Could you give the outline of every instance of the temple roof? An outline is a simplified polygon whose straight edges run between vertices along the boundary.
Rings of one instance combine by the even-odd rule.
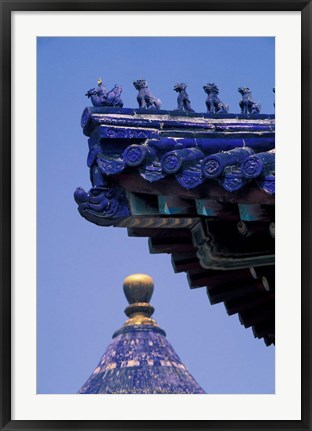
[[[127,227],[129,236],[149,238],[150,253],[171,253],[174,272],[185,272],[191,289],[205,287],[211,304],[223,302],[229,315],[237,314],[242,325],[251,329],[255,337],[263,339],[268,346],[275,342],[275,115],[251,113],[231,114],[227,112],[213,113],[200,113],[181,111],[165,111],[157,109],[121,109],[114,107],[86,107],[82,115],[81,124],[88,141],[89,151],[87,160],[92,187],[88,192],[81,188],[77,188],[74,195],[80,215],[90,222],[102,226]]]
[[[97,366],[90,377],[80,390],[80,394],[162,394],[201,394],[205,393],[188,371],[167,339],[165,333],[151,317],[155,309],[149,303],[153,290],[153,281],[149,276],[142,274],[136,274],[125,278],[124,283],[124,291],[129,303],[125,311],[129,318],[119,330],[114,333],[112,342],[108,347]]]

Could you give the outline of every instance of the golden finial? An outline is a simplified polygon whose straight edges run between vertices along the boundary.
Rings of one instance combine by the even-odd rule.
[[[143,274],[134,274],[125,278],[123,284],[124,292],[129,304],[126,308],[124,313],[130,318],[125,322],[124,326],[135,325],[150,324],[148,325],[158,326],[154,320],[149,317],[154,313],[154,309],[149,302],[152,296],[154,287],[153,279],[149,275]]]
[[[97,84],[98,82],[98,85],[102,84],[102,78],[101,77],[99,78]]]
[[[149,275],[143,274],[133,274],[125,278],[123,283],[124,293],[130,305],[136,302],[149,302],[151,298],[153,292],[154,286],[153,279]]]

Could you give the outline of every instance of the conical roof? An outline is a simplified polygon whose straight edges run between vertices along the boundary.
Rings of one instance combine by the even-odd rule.
[[[124,291],[129,304],[124,311],[129,318],[119,330],[114,333],[112,342],[108,347],[97,366],[90,377],[80,390],[79,394],[197,394],[205,393],[188,371],[166,338],[166,334],[151,317],[154,311],[149,302],[153,292],[153,280],[146,274],[136,274],[128,277],[124,280]]]

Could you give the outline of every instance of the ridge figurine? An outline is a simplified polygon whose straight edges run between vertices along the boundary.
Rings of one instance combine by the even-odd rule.
[[[186,83],[178,83],[174,86],[173,90],[177,92],[178,93],[177,104],[178,104],[177,109],[178,110],[190,112],[196,112],[192,109],[190,100],[188,95],[186,91],[187,85]]]
[[[240,87],[239,89],[238,87],[238,92],[242,95],[242,99],[239,103],[239,105],[241,109],[241,113],[244,114],[250,113],[251,114],[259,114],[261,109],[261,104],[252,100],[252,95],[251,90],[247,87]]]
[[[204,91],[206,92],[208,96],[206,100],[206,105],[208,114],[209,113],[225,113],[229,112],[229,105],[224,104],[220,99],[218,96],[219,92],[219,90],[216,84],[214,83],[207,83],[207,84],[203,86]]]
[[[122,92],[122,87],[116,83],[113,89],[107,92],[101,78],[98,78],[98,88],[93,88],[87,91],[86,96],[91,99],[93,106],[98,107],[106,106],[109,107],[116,107],[123,108],[123,102],[120,96]]]
[[[160,99],[154,97],[149,89],[148,85],[145,79],[140,79],[133,82],[134,87],[138,90],[137,100],[139,105],[139,108],[144,109],[150,108],[155,109],[160,109],[161,103]]]

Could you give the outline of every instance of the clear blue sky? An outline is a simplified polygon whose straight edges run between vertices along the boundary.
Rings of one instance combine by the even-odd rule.
[[[150,274],[154,279],[155,287],[152,303],[156,309],[154,317],[167,334],[167,338],[198,383],[209,393],[274,393],[275,347],[265,347],[264,341],[253,338],[252,331],[240,325],[237,315],[228,316],[223,304],[210,305],[205,288],[190,290],[184,273],[174,274],[169,255],[149,255],[147,238],[128,238],[126,229],[99,227],[88,222],[79,215],[72,193],[80,185],[87,190],[91,187],[86,160],[88,150],[87,139],[82,132],[80,120],[83,109],[91,103],[84,95],[87,90],[97,85],[97,78],[101,77],[108,91],[117,83],[123,87],[122,97],[125,107],[137,107],[136,92],[132,83],[135,79],[146,78],[153,94],[161,99],[163,109],[175,109],[177,93],[172,90],[176,82],[187,82],[193,109],[205,113],[205,94],[202,88],[206,82],[215,82],[219,87],[221,100],[230,105],[230,112],[238,113],[240,96],[236,88],[247,85],[252,91],[254,100],[262,102],[262,113],[273,113],[273,100],[275,49],[274,38],[74,38],[38,38],[37,65],[38,138],[37,145],[37,243],[37,393],[75,393],[86,381],[110,342],[113,332],[119,328],[126,319],[123,311],[127,304],[122,289],[122,282],[127,275],[138,272]]]

